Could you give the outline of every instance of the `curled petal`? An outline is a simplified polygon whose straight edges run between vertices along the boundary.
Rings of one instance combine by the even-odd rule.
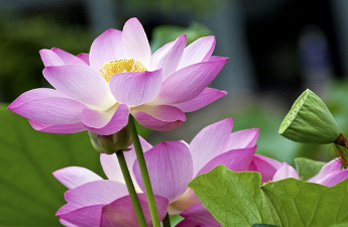
[[[338,158],[334,159],[324,165],[319,172],[319,173],[307,181],[312,182],[316,182],[320,181],[326,177],[328,175],[334,172],[335,172],[341,168],[341,164],[339,160],[340,159],[336,159]]]
[[[299,179],[299,177],[295,169],[291,166],[284,162],[281,167],[277,170],[273,177],[272,181],[276,181],[287,178],[292,178]]]
[[[212,159],[223,152],[224,152],[223,148],[232,130],[233,124],[233,119],[229,118],[210,125],[201,130],[194,138],[190,144],[190,149],[193,160],[194,168],[194,172],[195,174],[207,163]]]
[[[139,226],[134,210],[134,209],[129,196],[125,196],[115,201],[108,205],[104,206],[102,210],[102,214],[100,226],[106,227],[123,226],[135,227]],[[146,221],[147,226],[152,226],[151,214],[149,208],[145,194],[138,194],[139,201]],[[159,219],[163,220],[166,214],[168,205],[168,200],[162,197],[155,195],[155,199],[156,205],[158,211]]]
[[[86,65],[86,63],[82,60],[76,56],[73,55],[59,48],[52,48],[51,50],[59,56],[63,61],[65,65],[70,65],[79,64]]]
[[[117,60],[124,58],[122,46],[122,32],[118,30],[114,29],[108,29],[99,36],[94,40],[91,46],[89,57],[90,64],[93,68],[98,70],[102,68],[103,65],[107,62]]]
[[[248,169],[248,171],[255,171],[260,173],[262,177],[262,183],[267,183],[265,182],[271,181],[276,171],[280,168],[281,168],[282,165],[283,164],[278,161],[268,157],[260,155],[254,155],[253,159]]]
[[[150,101],[157,95],[161,87],[162,81],[162,74],[160,69],[156,71],[150,72],[149,71],[139,72],[120,73],[116,75],[112,76],[109,83],[111,91],[117,101],[131,107],[140,105]]]
[[[180,109],[184,112],[192,112],[204,107],[222,97],[228,93],[225,91],[221,91],[216,89],[210,88],[205,88],[201,93],[194,98],[186,102],[181,103],[172,105]]]
[[[151,106],[143,105],[139,107],[132,110],[132,115],[135,117],[139,124],[151,129],[161,131],[166,131],[174,129],[181,125],[186,119],[185,114],[179,109],[175,107],[163,105],[159,106]]]
[[[186,45],[186,39],[187,41],[186,35],[180,35],[176,40],[165,45],[155,52],[152,57],[151,60],[150,64],[149,69],[152,70],[162,69],[163,77],[164,80],[174,72],[175,72],[177,68],[185,47]]]
[[[71,65],[67,66],[46,67],[43,71],[44,76],[49,83],[59,91],[65,94],[71,98],[91,107],[109,107],[113,105],[115,101],[109,89],[108,84],[104,78],[96,71],[85,65]]]
[[[80,132],[86,130],[85,126],[80,122],[79,123],[69,124],[51,124],[38,122],[30,119],[29,118],[29,122],[34,129],[39,131],[51,133],[73,133]]]
[[[132,58],[138,61],[139,61],[146,67],[149,65],[151,57],[151,51],[149,43],[145,32],[141,24],[138,20],[137,18],[130,18],[125,24],[123,28],[122,35],[122,41],[125,58]]]
[[[118,108],[115,110],[111,110],[106,112],[89,109],[82,110],[81,118],[82,122],[86,127],[89,130],[101,135],[108,135],[113,134],[119,131],[128,124],[129,109],[126,105],[122,104],[115,108]]]
[[[177,69],[181,69],[190,65],[206,61],[210,58],[212,54],[215,47],[216,41],[215,37],[213,36],[205,36],[207,37],[202,37],[196,40],[187,47],[185,49],[179,65]]]
[[[163,142],[158,144],[144,154],[152,185],[154,194],[167,198],[171,202],[180,197],[187,189],[187,184],[192,180],[193,174],[192,158],[188,146],[184,142],[178,141],[169,141],[167,142]],[[133,167],[133,171],[140,187],[144,192],[144,188],[138,162],[136,160]]]
[[[57,66],[64,65],[64,61],[54,52],[51,50],[45,49],[43,49],[39,51],[42,61],[45,67],[52,66]]]
[[[105,180],[97,180],[99,181],[94,181],[86,183],[78,187],[71,189],[66,192],[64,196],[66,201],[70,204],[72,204],[80,208],[84,206],[89,206],[101,204],[107,204],[113,202],[113,201],[126,195],[128,195],[128,191],[125,185],[121,183],[113,181]]]
[[[259,129],[255,128],[253,129],[248,129],[234,132],[230,135],[228,140],[226,144],[225,143],[225,148],[222,150],[228,150],[242,148],[249,147],[253,147],[256,143],[259,133]]]
[[[50,124],[72,124],[81,122],[80,116],[82,111],[88,107],[74,100],[65,98],[55,97],[44,98],[34,99],[27,101],[23,103],[21,99],[25,97],[20,97],[16,100],[7,108],[12,111],[18,114],[34,121],[39,122]],[[26,95],[28,93],[24,93],[22,96]]]
[[[90,65],[89,58],[89,54],[85,53],[81,53],[76,56],[83,61],[86,65]]]
[[[199,63],[189,66],[177,71],[174,73],[164,81],[160,92],[156,99],[153,102],[157,104],[176,104],[186,102],[194,98],[198,95],[210,84],[220,71],[226,62],[228,58],[222,58],[215,61],[211,61]]]
[[[101,177],[88,169],[81,167],[74,166],[72,167],[67,167],[62,169],[56,170],[58,171],[53,172],[54,177],[69,189],[75,188],[86,183],[93,181],[99,180],[103,180]]]

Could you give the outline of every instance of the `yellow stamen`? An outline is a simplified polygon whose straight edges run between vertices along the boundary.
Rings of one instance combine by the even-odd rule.
[[[114,75],[118,73],[125,72],[137,72],[146,71],[146,69],[142,64],[142,63],[138,61],[134,61],[134,59],[121,59],[123,60],[118,60],[107,62],[106,62],[100,70],[100,74],[109,82],[110,78]]]

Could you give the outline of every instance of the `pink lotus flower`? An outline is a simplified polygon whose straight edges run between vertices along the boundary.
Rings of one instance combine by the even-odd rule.
[[[336,158],[325,164],[321,169],[319,173],[308,180],[308,182],[311,182],[323,185],[329,187],[330,187],[334,186],[348,177],[348,169],[342,169],[341,171],[341,164],[338,158]],[[273,177],[272,181],[280,180],[283,179],[288,178],[292,178],[299,179],[299,177],[295,169],[291,166],[286,163],[283,163],[281,167],[281,168],[278,169]]]
[[[170,204],[169,209],[169,214],[177,214],[186,210],[192,206],[200,202],[194,192],[186,186],[195,176],[209,171],[219,164],[223,164],[235,171],[242,171],[248,168],[253,157],[256,147],[255,143],[258,136],[258,129],[251,129],[235,132],[231,134],[233,123],[233,119],[225,119],[209,126],[199,132],[189,145],[182,141],[169,141],[160,143],[153,147],[143,141],[143,145],[144,155],[152,184],[154,194],[168,199]],[[101,154],[101,161],[104,171],[108,178],[119,182],[122,180],[120,171],[117,166],[116,156]],[[135,155],[133,151],[125,152],[128,165],[133,170],[131,174],[135,182],[136,187],[143,191],[144,189],[138,164]]]
[[[169,202],[169,213],[174,214],[180,213],[200,202],[195,194],[187,185],[195,176],[209,171],[219,164],[223,164],[232,170],[237,171],[242,171],[248,168],[253,158],[256,147],[255,144],[259,133],[258,129],[248,129],[231,133],[233,123],[233,119],[226,119],[208,126],[198,133],[189,145],[183,141],[169,141],[160,143],[153,147],[142,138],[141,141],[154,193],[158,198],[166,198]],[[85,183],[90,184],[95,184],[94,191],[96,194],[98,184],[101,184],[101,178],[92,172],[80,167],[68,167],[54,172],[54,176],[65,185],[71,188],[78,184],[82,188]],[[124,181],[115,154],[111,155],[101,154],[101,163],[104,171],[109,180],[104,182],[104,184],[124,185]],[[127,165],[131,169],[130,173],[137,191],[143,192],[144,190],[139,169],[134,150],[132,148],[130,151],[124,152]],[[68,207],[72,206],[69,200],[68,191],[66,197],[68,203]],[[64,207],[56,214],[60,217],[64,219],[61,214]],[[115,196],[111,196],[112,198],[106,202],[114,201]],[[72,212],[69,209],[67,213]]]
[[[46,79],[55,89],[43,88],[35,89],[27,92],[18,97],[8,108],[12,111],[27,118],[34,129],[45,132],[60,133],[72,133],[82,131],[86,129],[102,135],[114,134],[127,125],[129,113],[133,115],[140,124],[151,129],[162,131],[174,129],[186,120],[184,112],[191,112],[203,107],[223,96],[227,93],[207,87],[217,75],[226,62],[228,58],[211,56],[215,46],[215,36],[202,37],[186,47],[186,35],[181,35],[176,40],[165,45],[152,54],[146,35],[142,26],[136,18],[131,18],[125,24],[122,31],[111,29],[107,30],[94,40],[89,55],[83,54],[75,56],[57,48],[40,50],[41,57],[45,67],[43,74]]]
[[[125,184],[110,180],[104,180],[99,176],[91,171],[82,167],[69,167],[58,170],[53,173],[55,177],[69,189],[65,194],[65,198],[68,203],[59,209],[56,215],[60,218],[61,224],[71,227],[80,226],[92,227],[99,226],[107,227],[108,226],[138,226],[137,219]],[[142,193],[138,195],[139,201],[143,211],[147,225],[151,227],[152,223],[150,212],[148,207],[146,195]],[[164,218],[167,212],[168,200],[159,196],[154,196],[159,213],[160,220]]]

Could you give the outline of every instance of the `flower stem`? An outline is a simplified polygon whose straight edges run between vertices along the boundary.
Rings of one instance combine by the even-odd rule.
[[[165,217],[162,222],[163,222],[163,227],[171,227],[170,220],[168,212]]]
[[[159,227],[161,226],[154,196],[146,164],[143,152],[135,125],[135,120],[133,116],[129,114],[129,123],[128,123],[134,148],[136,153],[136,156],[138,161],[141,174],[146,194],[152,219],[153,225],[155,227]]]
[[[130,175],[124,155],[122,150],[120,150],[116,152],[116,153],[121,170],[127,187],[131,200],[137,219],[140,227],[147,227],[146,222],[139,201],[138,197],[136,193],[135,188]]]

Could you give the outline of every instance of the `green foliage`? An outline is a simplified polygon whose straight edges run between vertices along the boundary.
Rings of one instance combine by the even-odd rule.
[[[196,193],[204,205],[212,214],[222,226],[235,226],[242,227],[251,226],[254,224],[264,224],[282,226],[282,227],[293,226],[299,227],[304,226],[328,226],[348,222],[347,210],[348,208],[348,198],[347,194],[348,180],[342,182],[331,188],[316,184],[290,178],[274,182],[266,183],[260,187],[261,177],[259,173],[255,172],[235,172],[231,171],[224,166],[220,165],[208,173],[198,176],[188,184]]]
[[[295,159],[296,169],[299,175],[303,180],[307,180],[314,176],[314,175],[318,174],[321,169],[325,163],[326,162],[317,161],[306,158],[300,157]]]
[[[153,36],[151,43],[151,48],[153,52],[165,44],[176,39],[179,35],[186,34],[187,36],[187,43],[189,44],[195,40],[203,36],[211,35],[212,33],[208,28],[201,24],[197,23],[193,23],[187,28],[176,26],[159,26],[154,29],[153,32],[152,36]]]
[[[52,172],[61,168],[74,165],[83,166],[92,170],[99,174],[102,174],[99,158],[99,153],[93,150],[88,134],[85,132],[74,134],[52,134],[39,132],[32,129],[27,120],[7,110],[5,106],[0,106],[0,139],[1,137],[0,149],[0,226],[59,226],[58,220],[55,216],[56,211],[65,203],[63,195],[67,189],[62,185],[53,177]]]

